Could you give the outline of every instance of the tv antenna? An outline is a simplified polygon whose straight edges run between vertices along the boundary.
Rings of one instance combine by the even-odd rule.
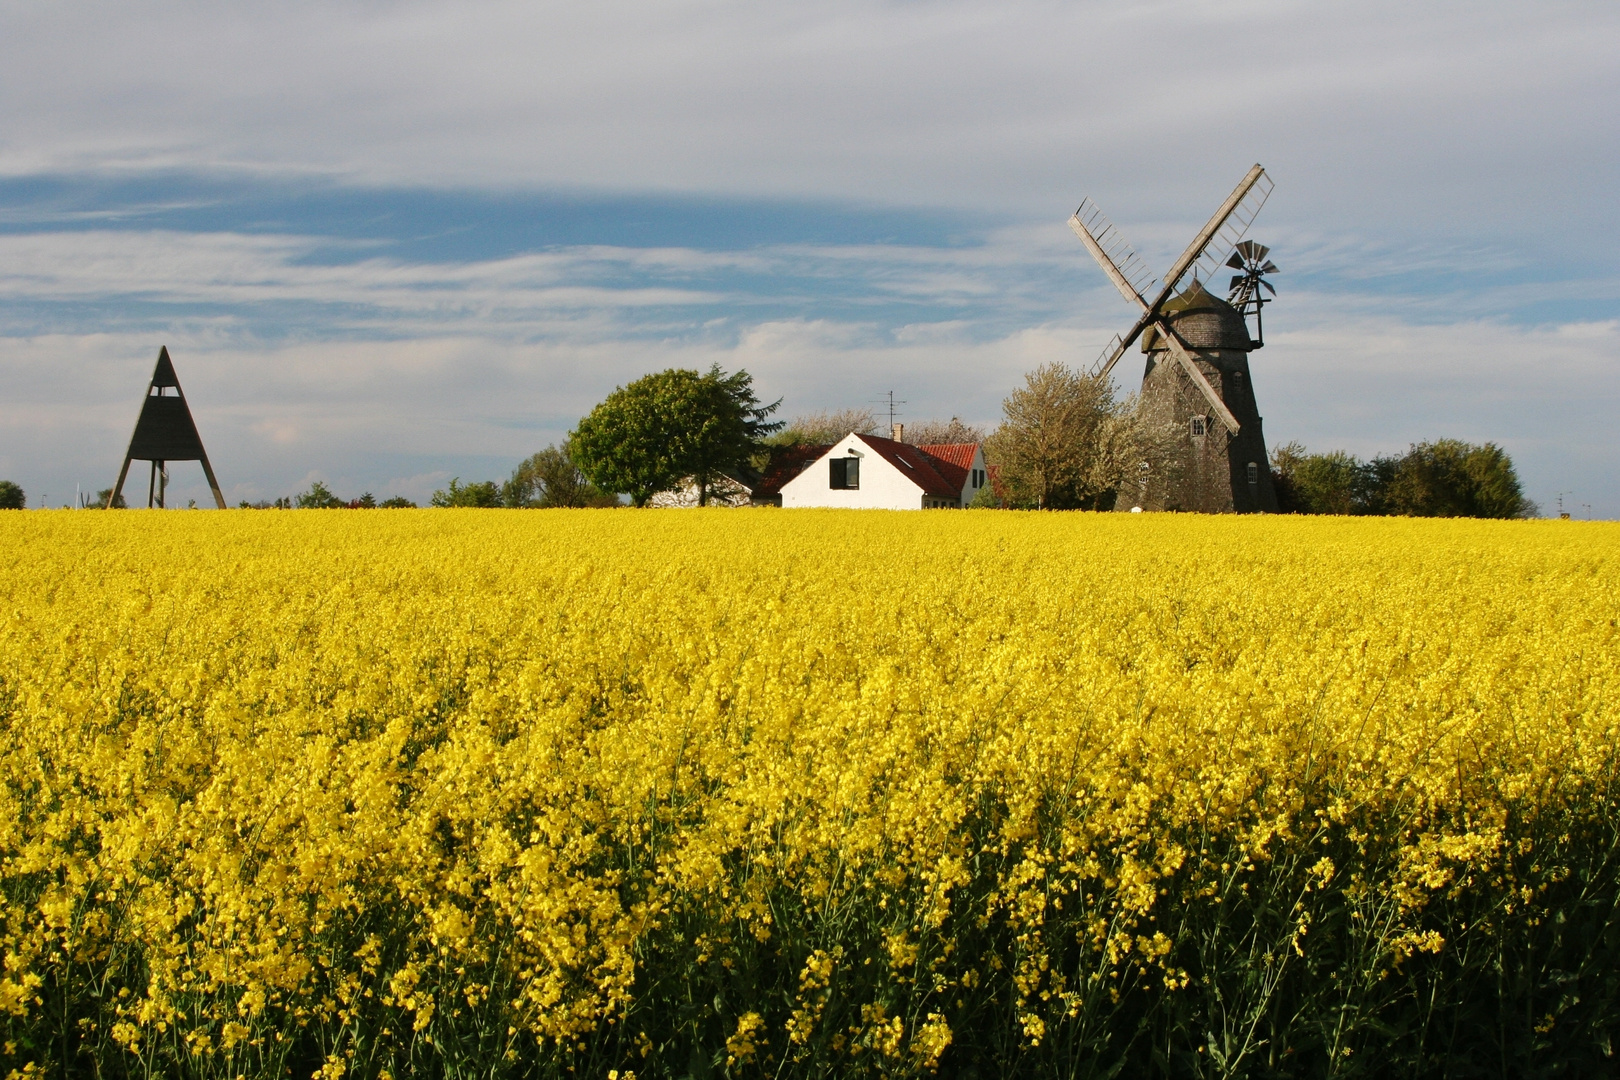
[[[880,404],[886,404],[889,422],[889,431],[893,430],[896,418],[899,414],[897,407],[909,403],[904,400],[896,400],[895,391],[891,390],[886,392],[884,397],[875,400]]]

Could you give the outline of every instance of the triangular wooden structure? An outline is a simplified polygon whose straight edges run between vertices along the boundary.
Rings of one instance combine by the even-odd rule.
[[[117,504],[132,460],[146,460],[152,463],[148,507],[164,505],[163,490],[167,482],[167,461],[200,460],[219,510],[226,505],[191,415],[165,345],[160,352],[117,482],[108,500],[108,509]]]

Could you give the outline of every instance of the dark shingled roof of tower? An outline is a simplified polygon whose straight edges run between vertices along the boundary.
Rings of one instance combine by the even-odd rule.
[[[1189,287],[1165,303],[1161,310],[1191,348],[1220,348],[1249,351],[1253,346],[1241,313],[1225,301],[1208,292],[1201,282],[1194,281]],[[1142,335],[1142,352],[1166,349],[1156,328],[1150,326]]]

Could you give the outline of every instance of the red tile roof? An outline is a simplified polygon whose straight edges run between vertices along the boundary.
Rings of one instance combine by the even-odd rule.
[[[948,482],[955,483],[958,496],[966,489],[969,471],[979,448],[976,444],[941,444],[925,445],[918,448],[934,460],[935,470]]]
[[[936,444],[919,446],[921,450],[933,457],[940,458],[963,469],[970,468],[978,449],[978,443],[969,443],[965,444]]]
[[[914,446],[877,436],[856,434],[859,439],[915,483],[927,494],[934,497],[961,500],[966,474],[966,468],[958,468]],[[942,472],[954,471],[960,474],[954,486]]]

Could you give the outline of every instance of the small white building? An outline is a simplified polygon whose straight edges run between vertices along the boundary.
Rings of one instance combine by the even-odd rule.
[[[951,444],[920,447],[876,436],[851,433],[820,455],[780,488],[783,507],[834,507],[876,509],[960,508],[969,504],[990,479],[980,444]]]
[[[745,507],[752,504],[752,488],[738,479],[728,476],[721,476],[709,486],[707,505],[719,507]],[[681,486],[672,490],[654,494],[647,504],[654,508],[694,508],[700,506],[700,493],[694,480],[689,477],[681,480]]]

